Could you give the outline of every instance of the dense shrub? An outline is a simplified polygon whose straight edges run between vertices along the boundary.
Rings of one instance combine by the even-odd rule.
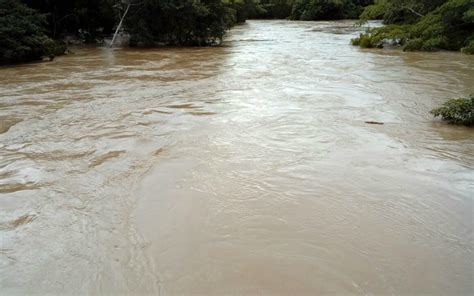
[[[474,40],[471,40],[466,47],[464,47],[460,50],[464,53],[469,54],[474,54]]]
[[[225,33],[236,21],[235,11],[231,5],[227,4],[220,0],[204,0],[200,1],[188,0],[171,0],[167,1],[145,0],[141,4],[135,6],[126,20],[125,27],[127,31],[131,34],[131,45],[143,45],[147,46],[156,45],[210,45],[219,43]]]
[[[16,0],[0,0],[0,64],[23,62],[36,60],[40,59],[44,56],[52,56],[56,53],[60,53],[61,49],[56,43],[45,34],[46,21],[45,16],[30,8]]]
[[[73,0],[69,1],[59,0],[0,0],[0,63],[20,62],[38,59],[44,56],[51,56],[64,52],[65,48],[64,42],[57,42],[52,40],[71,40],[75,42],[94,43],[112,34],[125,12],[127,13],[121,28],[131,36],[130,45],[143,45],[147,46],[160,45],[210,45],[220,43],[227,29],[236,23],[258,15],[262,10],[256,0]]]
[[[260,0],[258,4],[259,9],[255,17],[259,18],[270,19],[285,19],[289,17],[292,11],[293,3],[294,5],[294,0]]]
[[[408,35],[406,31],[406,26],[398,25],[388,25],[383,27],[378,28],[374,28],[368,29],[366,33],[359,34],[359,37],[352,39],[352,44],[364,48],[382,48],[388,44],[395,46],[405,44],[407,39]]]
[[[21,0],[30,7],[37,10],[45,15],[47,21],[48,35],[54,39],[60,39],[66,36],[70,36],[86,43],[94,43],[106,36],[110,35],[116,23],[116,12],[114,8],[118,3],[125,2],[120,0],[27,0]]]
[[[373,2],[374,1],[354,0],[296,0],[293,5],[289,18],[295,20],[322,20],[345,19],[354,19],[359,17],[365,6]]]
[[[246,22],[245,21],[250,18],[254,18],[267,12],[262,7],[262,5],[255,0],[236,0],[238,1],[232,0],[230,7],[234,10],[232,12],[235,16],[235,22],[240,23]]]
[[[470,95],[470,98],[465,98],[451,99],[446,102],[440,107],[432,110],[431,113],[436,117],[441,116],[442,118],[450,123],[462,125],[470,126],[474,125],[474,95]]]
[[[416,16],[417,21],[412,23],[413,18],[411,18],[403,24],[396,24],[380,28],[372,29],[353,41],[354,45],[374,44],[381,45],[376,47],[382,47],[384,45],[376,42],[397,44],[403,46],[403,50],[423,50],[427,51],[443,49],[446,50],[461,50],[466,53],[473,53],[474,49],[474,0],[449,0],[444,3],[427,14],[423,16],[417,16],[418,12],[412,13]],[[374,5],[368,7],[362,15],[363,18],[382,12],[387,13],[381,6]],[[383,3],[398,2],[396,1],[385,0]],[[389,18],[387,22],[393,22],[393,18]]]
[[[373,4],[366,7],[360,17],[362,20],[377,19],[383,19],[385,24],[412,24],[417,22],[422,16],[427,14],[446,2],[448,0],[375,0]]]

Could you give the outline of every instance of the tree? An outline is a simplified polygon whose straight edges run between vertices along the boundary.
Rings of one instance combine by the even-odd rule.
[[[258,1],[259,0],[232,0],[230,3],[233,10],[233,14],[235,15],[235,22],[240,23],[246,22],[245,21],[250,18],[254,18],[259,16],[266,12]],[[287,0],[282,0],[285,1]]]
[[[321,20],[344,19],[357,18],[363,10],[364,6],[372,3],[372,1],[362,0],[296,0],[292,6],[292,10],[290,15],[290,19],[297,20]]]
[[[0,0],[0,64],[22,62],[36,60],[40,59],[44,56],[52,56],[54,53],[55,43],[46,34],[46,17],[34,10],[28,7],[17,0]]]
[[[474,53],[474,0],[456,0],[422,1],[416,2],[409,0],[385,0],[376,2],[375,6],[369,6],[361,17],[365,19],[376,11],[373,9],[379,5],[383,5],[384,19],[386,23],[392,23],[394,20],[389,12],[389,7],[394,7],[398,9],[402,7],[411,13],[411,17],[385,27],[372,29],[358,38],[353,40],[353,44],[363,47],[383,47],[385,43],[390,43],[403,46],[403,50],[437,50],[441,49],[450,50],[460,50],[466,53]],[[407,9],[408,5],[412,5],[411,9]],[[439,6],[432,6],[437,2]],[[411,11],[417,9],[415,12]]]
[[[24,3],[46,15],[46,19],[48,23],[48,35],[55,39],[61,39],[68,35],[73,36],[87,43],[95,42],[99,39],[110,34],[116,22],[115,13],[113,6],[117,0],[70,0],[66,1],[62,0],[23,0]]]
[[[259,3],[256,3],[258,9],[255,16],[259,18],[270,19],[285,19],[289,17],[291,13],[294,2],[294,0],[260,0]]]
[[[210,45],[220,43],[225,33],[235,22],[235,10],[229,5],[220,0],[143,0],[141,5],[137,5],[130,8],[129,16],[125,20],[125,27],[131,36],[131,45],[142,45],[146,46],[155,45]]]
[[[383,19],[386,24],[414,23],[427,14],[446,2],[448,0],[375,0],[374,4],[367,7],[361,15],[361,19],[366,20],[377,18]]]

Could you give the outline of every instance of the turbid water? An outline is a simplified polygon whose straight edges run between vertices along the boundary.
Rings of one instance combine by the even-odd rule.
[[[231,30],[222,47],[181,49],[75,49],[74,54],[49,62],[0,68],[0,295],[48,294],[278,295],[364,294],[403,295],[426,294],[453,295],[473,295],[473,244],[474,130],[448,125],[432,118],[428,111],[448,98],[474,93],[474,58],[456,53],[404,53],[397,50],[364,50],[348,45],[357,32],[350,22],[250,21]],[[380,121],[385,125],[368,125],[364,121]]]

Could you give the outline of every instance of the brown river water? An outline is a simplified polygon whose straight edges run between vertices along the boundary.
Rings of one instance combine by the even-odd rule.
[[[473,295],[473,257],[474,129],[445,125],[427,112],[448,98],[474,93],[474,57],[455,53],[404,53],[397,50],[364,50],[348,45],[351,38],[359,34],[350,21],[334,22],[251,21],[230,31],[223,46],[211,48],[123,49],[93,48],[74,49],[72,54],[47,62],[0,68],[0,295],[50,294],[159,295],[312,295],[332,294],[387,295]],[[384,122],[382,126],[365,124],[369,120]]]

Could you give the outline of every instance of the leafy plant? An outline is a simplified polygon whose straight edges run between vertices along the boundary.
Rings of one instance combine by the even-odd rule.
[[[396,0],[379,0],[373,5],[367,7],[361,17],[362,22],[370,18],[379,17],[383,17],[385,23],[393,24],[388,26],[374,29],[365,33],[357,39],[353,41],[353,45],[358,45],[362,47],[367,44],[371,45],[375,44],[379,45],[380,39],[385,43],[395,43],[402,46],[404,50],[409,51],[424,50],[422,51],[445,50],[452,50],[461,51],[467,54],[474,54],[474,0],[454,0],[432,1],[429,3],[425,3],[426,1]],[[372,46],[373,47],[383,47],[383,43],[381,46]],[[404,15],[407,13],[411,14],[408,16]]]
[[[433,109],[430,113],[436,117],[441,116],[442,118],[450,123],[454,124],[470,126],[474,125],[474,95],[471,95],[467,98],[463,98],[451,99],[444,103],[441,107]]]
[[[366,6],[374,2],[370,0],[295,0],[292,6],[289,18],[293,20],[325,20],[357,18]]]
[[[385,44],[396,45],[405,45],[408,34],[406,30],[406,26],[400,25],[388,25],[383,27],[370,29],[365,33],[360,34],[360,36],[351,40],[352,44],[364,48],[383,48]]]
[[[0,64],[23,62],[41,59],[44,56],[53,56],[57,51],[57,44],[45,34],[46,21],[45,16],[30,8],[16,0],[0,0]]]
[[[222,39],[225,33],[236,21],[236,12],[230,3],[225,3],[221,0],[172,0],[166,1],[142,0],[139,5],[135,5],[131,10],[130,15],[125,21],[125,29],[131,36],[130,42],[132,46],[175,45],[198,46],[218,44]]]

